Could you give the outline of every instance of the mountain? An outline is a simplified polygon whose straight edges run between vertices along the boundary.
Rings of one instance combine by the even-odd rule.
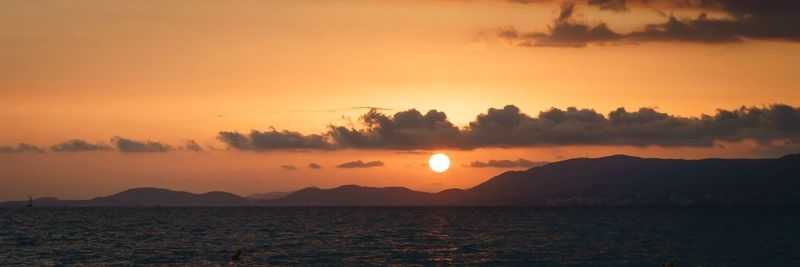
[[[467,190],[450,189],[437,193],[418,192],[399,187],[381,188],[346,186],[330,189],[307,188],[284,197],[266,202],[266,205],[317,206],[424,205],[513,205],[536,206],[632,206],[655,205],[659,206],[682,205],[800,205],[800,154],[774,159],[712,159],[690,160],[641,158],[621,155],[598,158],[583,158],[566,160],[532,168],[525,171],[508,171]]]
[[[109,196],[99,197],[89,200],[61,200],[54,198],[38,198],[33,201],[35,207],[59,207],[63,206],[74,207],[154,207],[158,206],[173,207],[203,207],[226,206],[250,206],[257,205],[258,203],[230,193],[217,191],[200,194],[156,188],[133,188]],[[0,203],[0,206],[24,206],[25,201],[13,201],[11,202]]]
[[[522,171],[509,171],[492,178],[470,189],[450,189],[435,193],[420,192],[401,187],[388,187],[382,188],[347,185],[331,189],[307,188],[280,196],[276,193],[258,194],[246,198],[226,192],[211,192],[200,194],[154,188],[135,188],[112,195],[88,200],[60,200],[53,198],[42,198],[34,200],[34,206],[267,206],[358,206],[487,205],[553,206],[570,205],[574,206],[711,205],[800,205],[800,153],[775,159],[712,159],[690,160],[642,158],[620,155],[598,158],[580,158],[551,163]],[[0,206],[24,206],[28,201],[0,202]]]
[[[251,205],[251,201],[237,195],[231,193],[215,191],[202,194],[196,194],[187,192],[156,188],[134,188],[106,197],[99,197],[91,200],[92,203],[99,206],[244,206]]]
[[[266,193],[260,193],[252,194],[246,197],[247,199],[260,200],[267,200],[281,198],[293,193],[294,192],[270,192]]]
[[[792,155],[777,159],[707,159],[697,160],[653,159],[616,155],[597,159],[580,158],[553,163],[523,171],[506,172],[472,188],[459,195],[456,202],[467,205],[788,205],[800,205],[800,155]]]

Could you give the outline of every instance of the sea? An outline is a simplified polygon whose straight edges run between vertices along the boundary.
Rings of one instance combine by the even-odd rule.
[[[308,265],[339,266],[404,265],[417,266],[481,265],[488,266],[660,266],[671,263],[675,266],[800,266],[800,207],[679,207],[665,208],[643,207],[630,208],[614,207],[395,207],[209,208],[66,208],[0,208],[0,266],[97,265],[110,266],[153,265],[208,266]]]

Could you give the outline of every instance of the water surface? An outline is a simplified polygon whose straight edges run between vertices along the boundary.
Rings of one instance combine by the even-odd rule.
[[[329,264],[352,265],[384,264],[417,265],[454,265],[475,264],[490,265],[659,266],[669,260],[680,266],[800,266],[800,209],[768,207],[718,208],[608,208],[412,207],[373,207],[369,208],[58,208],[0,209],[0,265],[39,265],[108,264],[132,265],[171,264],[214,265],[231,263],[230,256],[237,248],[243,252],[238,263],[245,265],[322,265]]]

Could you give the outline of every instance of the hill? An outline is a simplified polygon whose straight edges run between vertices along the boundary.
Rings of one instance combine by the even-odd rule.
[[[157,188],[133,188],[108,196],[95,198],[88,200],[61,200],[54,198],[39,198],[34,200],[34,206],[39,207],[60,207],[64,206],[73,207],[154,207],[158,206],[171,207],[200,207],[229,206],[251,206],[258,203],[230,193],[217,191],[200,194]],[[13,201],[0,204],[0,206],[24,206],[28,201]]]
[[[249,195],[245,198],[256,200],[265,200],[281,198],[286,196],[292,193],[293,192],[281,192],[275,191],[277,192],[258,193]]]
[[[523,171],[506,172],[468,190],[458,199],[458,203],[470,205],[758,205],[800,205],[800,156],[788,156],[778,159],[707,159],[697,160],[651,159],[616,155],[608,157],[592,159],[574,159],[553,163]]]
[[[60,200],[53,198],[42,198],[34,200],[35,206],[98,206],[121,207],[173,206],[184,207],[209,206],[360,206],[487,205],[552,206],[619,206],[724,205],[800,205],[800,153],[775,159],[711,159],[691,160],[643,158],[620,155],[598,158],[580,158],[551,163],[522,171],[511,171],[503,173],[469,189],[451,189],[436,193],[419,192],[402,187],[388,187],[382,188],[347,185],[329,189],[307,188],[286,194],[256,195],[246,198],[226,192],[211,192],[200,194],[156,188],[140,188],[130,189],[113,195],[86,200]],[[28,201],[0,202],[0,206],[24,206]]]

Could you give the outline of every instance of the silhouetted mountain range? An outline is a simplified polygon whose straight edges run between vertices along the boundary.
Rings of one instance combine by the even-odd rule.
[[[379,188],[348,185],[330,189],[306,188],[281,196],[277,193],[262,196],[256,195],[246,198],[226,192],[213,192],[198,194],[154,188],[139,188],[127,190],[107,197],[100,197],[89,200],[60,200],[53,198],[42,198],[34,200],[35,206],[340,206],[455,205],[605,206],[678,205],[800,205],[800,153],[776,159],[713,159],[691,160],[641,158],[621,155],[590,159],[586,158],[573,159],[552,163],[522,171],[509,171],[492,178],[481,184],[467,190],[451,189],[436,193],[420,192],[401,187],[391,187]],[[0,206],[24,206],[28,201],[0,202]]]
[[[275,191],[277,192],[259,193],[258,193],[247,196],[248,199],[261,200],[265,200],[281,198],[286,196],[292,193],[293,192],[281,192]]]
[[[703,205],[767,205],[800,204],[800,156],[792,155],[777,159],[709,159],[695,160],[651,159],[617,155],[608,157],[592,159],[571,159],[517,172],[506,172],[464,192],[457,201],[461,204],[476,205]]]
[[[240,196],[231,193],[215,191],[202,194],[195,194],[187,192],[173,191],[165,189],[153,188],[134,188],[106,197],[100,197],[90,200],[100,206],[156,206],[160,205],[171,206],[232,206],[241,205],[247,202],[248,200]]]

